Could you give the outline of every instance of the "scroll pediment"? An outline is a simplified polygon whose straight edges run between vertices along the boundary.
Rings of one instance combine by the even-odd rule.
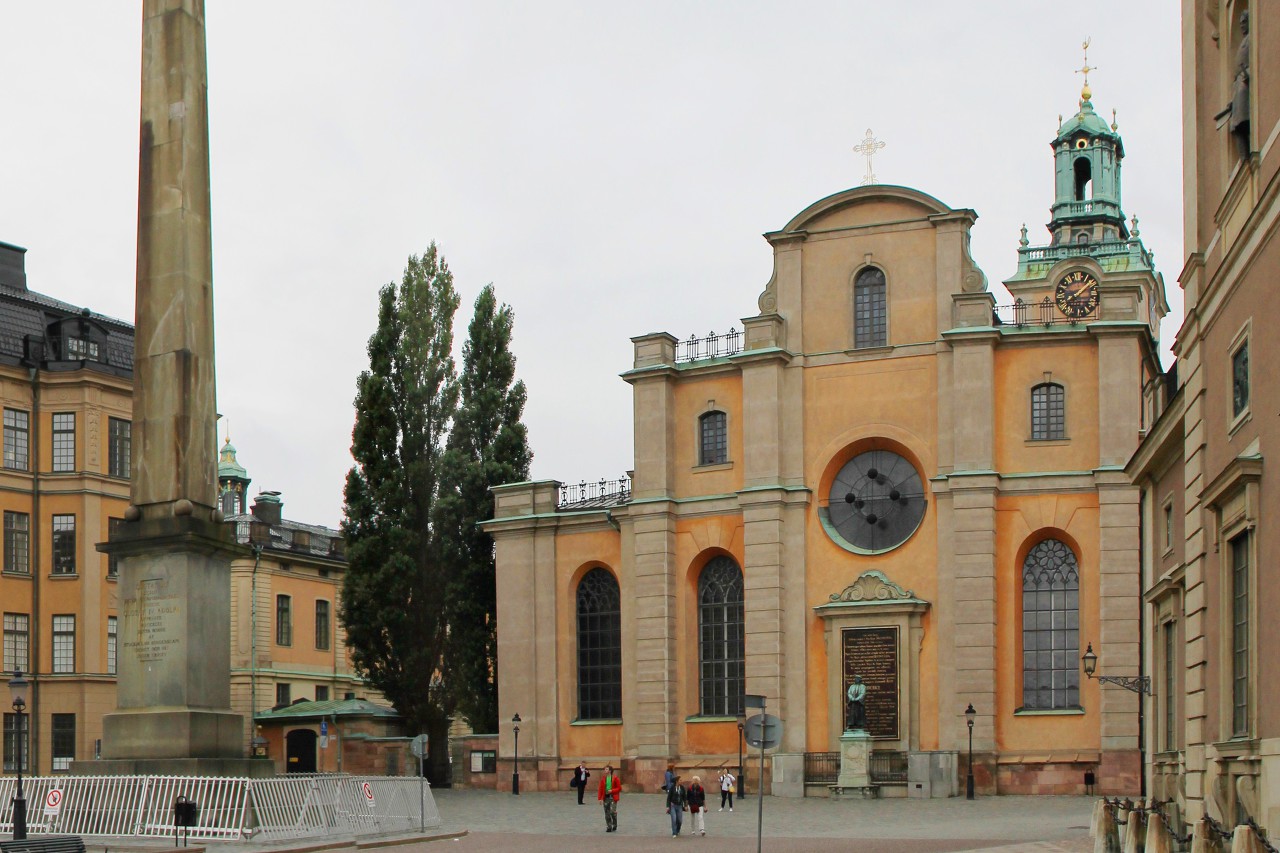
[[[841,592],[830,595],[829,602],[815,608],[819,613],[825,616],[850,608],[876,607],[880,608],[906,606],[910,611],[919,612],[929,607],[929,602],[917,598],[913,591],[905,589],[887,578],[884,573],[874,570],[868,570],[861,575]]]

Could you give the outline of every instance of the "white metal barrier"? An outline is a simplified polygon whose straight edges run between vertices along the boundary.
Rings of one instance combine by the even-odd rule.
[[[180,795],[198,804],[198,823],[189,830],[190,837],[201,840],[280,839],[334,834],[355,836],[393,833],[440,827],[441,820],[429,787],[414,777],[367,777],[329,774],[297,775],[267,778],[143,776],[41,777],[23,779],[29,834],[65,834],[113,837],[162,837],[175,835],[173,804]],[[12,799],[16,791],[14,777],[0,778],[0,832],[12,832]]]

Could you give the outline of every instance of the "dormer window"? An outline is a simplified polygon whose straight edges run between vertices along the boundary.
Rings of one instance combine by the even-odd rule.
[[[82,338],[70,337],[65,340],[65,360],[99,360],[99,346],[96,342]]]

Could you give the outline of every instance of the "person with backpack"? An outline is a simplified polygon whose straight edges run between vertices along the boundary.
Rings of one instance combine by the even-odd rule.
[[[701,836],[706,837],[705,824],[706,794],[699,777],[694,775],[687,791],[687,801],[692,820],[692,832]]]
[[[668,787],[666,798],[666,809],[671,821],[672,837],[678,837],[681,831],[684,811],[688,808],[686,789],[680,783],[680,777],[674,773]]]

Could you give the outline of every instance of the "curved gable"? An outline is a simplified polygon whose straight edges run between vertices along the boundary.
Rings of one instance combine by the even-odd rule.
[[[916,211],[925,216],[952,212],[951,208],[932,196],[912,188],[893,185],[868,185],[839,192],[815,202],[796,215],[783,229],[783,233],[807,229],[823,219],[852,207],[864,205],[876,205],[889,208],[899,208],[908,211]]]

